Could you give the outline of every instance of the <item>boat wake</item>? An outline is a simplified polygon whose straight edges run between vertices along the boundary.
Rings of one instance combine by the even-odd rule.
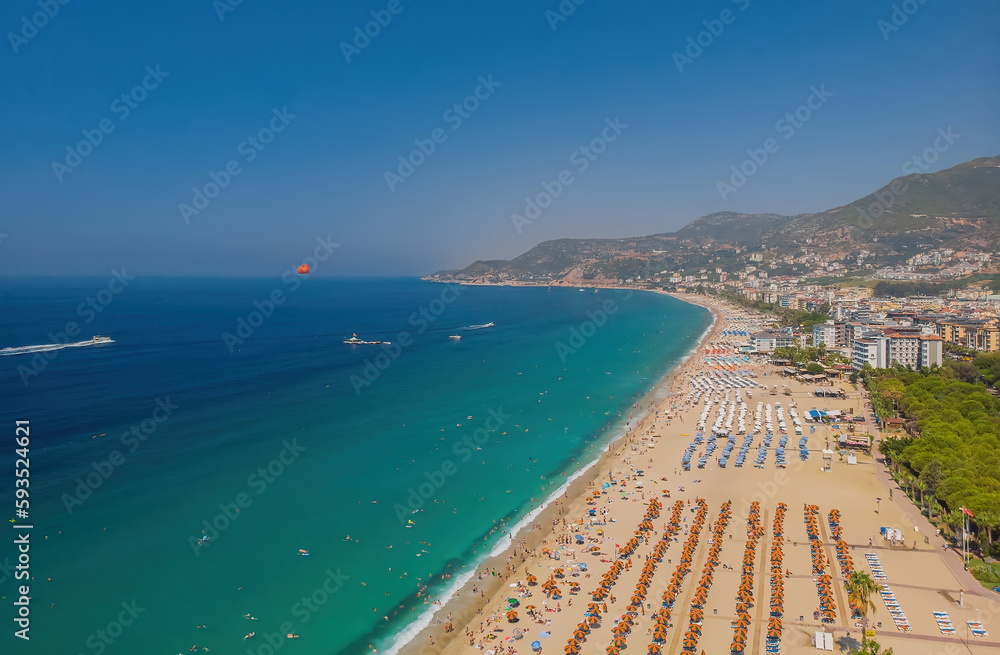
[[[463,327],[458,329],[465,330],[475,330],[489,328],[494,326],[494,322],[490,322],[486,324],[472,325]]]
[[[64,348],[81,347],[113,343],[114,341],[110,339],[97,341],[93,340],[63,344],[46,344],[16,347],[9,347],[0,349],[0,356],[9,356],[31,354],[60,350]]]

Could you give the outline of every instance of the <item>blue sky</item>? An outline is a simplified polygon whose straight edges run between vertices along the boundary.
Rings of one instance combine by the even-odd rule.
[[[850,202],[901,174],[904,163],[933,145],[940,127],[959,135],[929,166],[932,171],[1000,151],[1000,39],[1000,3],[852,1],[808,3],[749,0],[678,3],[586,1],[555,23],[560,1],[430,2],[425,0],[271,3],[249,0],[220,13],[225,0],[170,3],[99,3],[12,0],[1,8],[0,100],[0,275],[104,274],[116,267],[147,275],[276,275],[311,254],[318,237],[330,237],[341,246],[317,274],[423,274],[488,258],[510,258],[549,238],[616,237],[671,231],[704,214],[722,210],[791,213],[818,211]],[[566,170],[574,179],[535,220],[516,229],[510,217]],[[724,197],[716,186],[770,137],[779,146],[740,188]],[[605,121],[617,117],[625,127],[582,172],[570,159],[575,150],[602,137]],[[390,187],[384,175],[437,131],[444,137],[405,180]],[[831,94],[786,140],[775,125],[806,102],[814,86]],[[197,215],[183,211],[195,198],[233,160],[239,171]],[[373,11],[388,23],[347,61],[342,45],[373,19]],[[700,33],[704,47],[678,69],[676,59]],[[449,108],[477,92],[461,122]],[[92,148],[78,144],[103,126],[108,130]],[[25,27],[47,2],[52,16],[36,17],[37,29]],[[267,144],[246,142],[262,131]],[[898,29],[888,31],[896,4]]]

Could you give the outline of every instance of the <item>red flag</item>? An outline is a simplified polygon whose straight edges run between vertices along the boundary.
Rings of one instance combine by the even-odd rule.
[[[963,513],[971,518],[974,517],[973,513],[965,507],[963,506],[962,505],[961,509]]]

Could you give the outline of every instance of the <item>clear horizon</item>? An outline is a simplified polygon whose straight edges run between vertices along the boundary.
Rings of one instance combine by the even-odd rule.
[[[0,132],[3,217],[0,221],[0,276],[104,275],[121,267],[145,276],[270,277],[306,259],[322,238],[339,245],[314,273],[321,276],[420,276],[486,259],[510,259],[551,238],[623,238],[673,231],[702,216],[721,211],[792,214],[821,211],[852,202],[907,172],[932,172],[1000,152],[1000,129],[994,117],[1000,96],[1000,43],[993,33],[1000,11],[994,3],[846,2],[835,6],[763,5],[747,0],[723,0],[684,7],[517,1],[500,6],[426,5],[410,0],[382,0],[346,8],[313,2],[281,9],[223,0],[188,6],[101,7],[75,3],[16,2],[0,8],[6,51],[0,59],[8,90]],[[733,171],[752,158],[751,173],[734,185]],[[552,203],[534,212],[525,200],[551,195]]]

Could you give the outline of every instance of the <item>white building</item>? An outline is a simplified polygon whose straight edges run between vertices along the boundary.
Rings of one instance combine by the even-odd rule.
[[[886,368],[888,360],[887,358],[888,350],[888,338],[883,336],[860,338],[853,340],[852,359],[852,365],[855,370],[860,370],[867,364],[874,368]]]
[[[837,329],[833,321],[829,321],[824,324],[818,324],[813,326],[813,346],[824,345],[831,348],[838,345],[837,338]]]
[[[888,362],[891,366],[895,361],[909,369],[918,370],[935,365],[942,366],[943,339],[937,335],[890,332],[886,334],[889,339]]]
[[[750,344],[755,351],[760,352],[771,352],[778,348],[796,346],[795,336],[789,332],[780,332],[767,330],[762,332],[756,333],[751,336]]]
[[[866,363],[873,368],[887,368],[896,363],[913,370],[942,365],[943,351],[943,339],[935,335],[887,331],[883,334],[874,335],[869,333],[853,342],[852,355],[852,365],[855,370],[861,370]]]

